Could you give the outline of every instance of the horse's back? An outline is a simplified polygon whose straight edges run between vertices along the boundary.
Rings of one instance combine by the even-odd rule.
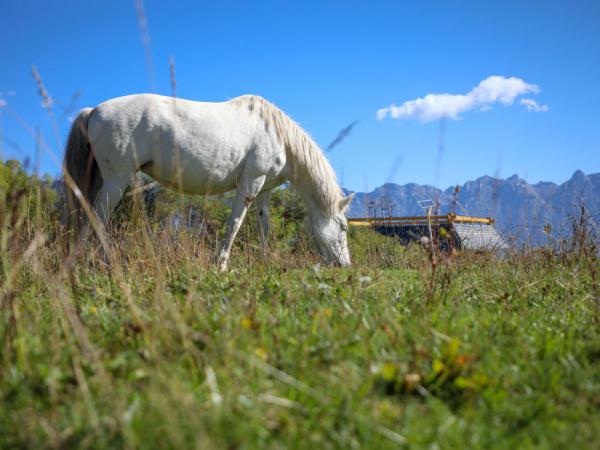
[[[124,172],[141,169],[164,184],[171,185],[182,181],[186,191],[201,193],[208,190],[226,191],[234,188],[245,157],[255,146],[256,135],[261,126],[257,117],[242,109],[232,107],[230,103],[197,102],[150,94],[138,94],[108,100],[95,108],[89,123],[90,142],[101,167],[105,167],[104,171],[117,170]]]
[[[134,131],[136,127],[145,132],[160,130],[172,131],[210,120],[217,123],[226,121],[230,121],[235,112],[225,103],[198,102],[152,94],[136,94],[108,100],[98,105],[94,110],[90,125],[90,133],[92,137],[100,137],[98,132],[114,131],[121,134]]]

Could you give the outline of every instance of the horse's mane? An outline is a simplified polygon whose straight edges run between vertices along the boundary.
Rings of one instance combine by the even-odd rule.
[[[272,127],[277,137],[281,141],[285,148],[287,156],[297,162],[297,166],[294,171],[292,183],[302,177],[306,177],[317,194],[316,198],[324,209],[333,215],[339,211],[338,202],[342,197],[342,192],[337,183],[335,172],[316,143],[312,139],[302,128],[280,109],[260,96],[250,95],[245,95],[230,100],[230,103],[239,108],[244,106],[248,108],[250,112],[258,114],[264,123],[267,130]]]

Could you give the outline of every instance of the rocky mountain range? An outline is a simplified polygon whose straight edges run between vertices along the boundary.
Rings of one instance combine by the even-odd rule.
[[[516,175],[503,179],[485,176],[456,187],[450,187],[444,191],[429,185],[387,183],[368,193],[358,193],[348,212],[348,217],[366,217],[370,214],[400,216],[423,215],[424,211],[419,206],[417,202],[421,200],[432,199],[437,205],[438,214],[453,212],[457,214],[495,218],[498,231],[506,237],[520,244],[540,245],[548,241],[547,231],[555,238],[566,237],[572,232],[572,220],[579,220],[583,206],[589,222],[600,223],[600,173],[587,175],[578,169],[570,179],[561,184],[546,182],[531,184]]]

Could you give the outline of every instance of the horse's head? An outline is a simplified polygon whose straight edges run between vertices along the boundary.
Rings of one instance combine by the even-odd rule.
[[[341,198],[338,202],[338,206],[335,214],[327,213],[317,210],[309,211],[308,220],[308,230],[319,252],[328,264],[339,266],[350,266],[351,262],[348,247],[346,234],[348,229],[347,221],[344,214],[353,199],[355,194],[353,193],[348,196]]]

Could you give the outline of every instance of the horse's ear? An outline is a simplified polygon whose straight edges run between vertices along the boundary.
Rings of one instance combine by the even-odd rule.
[[[338,204],[340,212],[344,213],[348,208],[350,204],[355,196],[355,193],[352,193],[346,197],[344,197],[340,199]]]

